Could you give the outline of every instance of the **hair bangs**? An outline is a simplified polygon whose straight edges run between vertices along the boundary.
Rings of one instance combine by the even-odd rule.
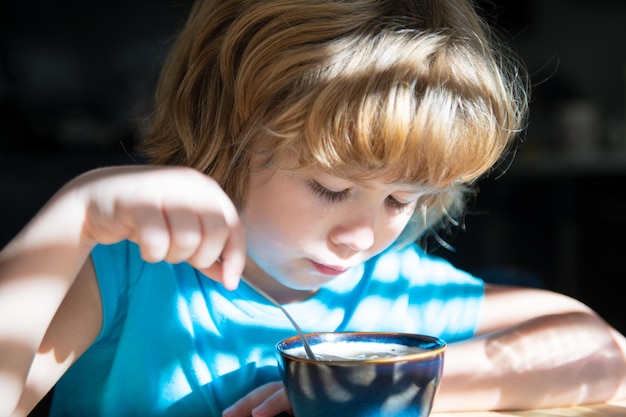
[[[450,68],[437,68],[439,56],[448,52],[443,51],[445,37],[441,36],[421,43],[420,50],[411,56],[396,55],[390,60],[391,45],[361,55],[372,60],[366,71],[350,72],[348,67],[337,71],[324,83],[306,108],[300,110],[307,113],[296,142],[289,145],[289,149],[298,149],[302,167],[316,166],[341,175],[360,178],[385,177],[391,180],[417,184],[434,191],[469,183],[478,178],[497,161],[511,134],[494,115],[495,110],[481,85],[486,81],[478,79],[459,79]]]

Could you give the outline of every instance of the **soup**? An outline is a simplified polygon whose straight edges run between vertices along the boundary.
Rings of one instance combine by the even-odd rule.
[[[322,342],[311,347],[317,359],[321,361],[359,361],[383,359],[416,354],[426,352],[429,350],[421,348],[392,343],[368,342]],[[287,354],[304,359],[307,358],[303,346],[286,350]]]

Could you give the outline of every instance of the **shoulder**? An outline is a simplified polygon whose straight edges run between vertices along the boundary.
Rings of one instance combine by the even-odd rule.
[[[371,310],[376,309],[389,313],[380,315],[385,318],[382,326],[407,331],[437,335],[449,341],[463,340],[473,335],[477,325],[484,294],[484,282],[468,273],[455,267],[445,259],[427,254],[419,245],[414,244],[401,248],[387,250],[368,262],[365,272],[364,289],[361,304],[368,307],[367,325],[372,325]]]
[[[372,270],[372,274],[379,279],[396,279],[400,278],[411,281],[417,284],[426,284],[465,283],[479,286],[483,288],[484,282],[467,272],[457,268],[448,261],[440,257],[427,253],[418,245],[414,243],[401,248],[390,248],[371,260],[369,266]]]

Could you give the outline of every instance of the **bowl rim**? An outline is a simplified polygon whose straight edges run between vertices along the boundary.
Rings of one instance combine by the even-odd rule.
[[[368,363],[366,364],[405,362],[410,360],[423,359],[430,357],[442,355],[447,347],[447,343],[444,339],[431,335],[416,333],[384,331],[338,331],[336,332],[328,331],[326,332],[313,332],[304,334],[308,341],[312,339],[336,336],[354,336],[381,335],[398,339],[402,338],[419,339],[437,344],[438,346],[428,350],[421,352],[404,355],[381,358],[357,360],[341,360],[323,361],[306,358],[289,354],[284,349],[286,345],[296,340],[300,341],[300,336],[296,335],[285,338],[276,343],[275,350],[280,356],[287,357],[292,361],[322,364],[329,365],[353,365],[357,363]],[[303,344],[301,343],[292,347],[299,347]],[[325,339],[319,342],[323,342],[328,341]],[[316,346],[313,342],[312,346]]]

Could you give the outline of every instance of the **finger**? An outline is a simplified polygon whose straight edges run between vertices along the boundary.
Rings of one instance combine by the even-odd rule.
[[[208,277],[223,284],[226,289],[231,290],[237,290],[245,263],[245,252],[241,252],[239,253],[233,253],[231,257],[225,263],[220,260],[216,260],[216,262],[209,267],[205,268],[198,268],[198,270]]]
[[[229,226],[230,233],[220,256],[223,270],[222,281],[227,289],[233,290],[237,288],[246,263],[246,247],[244,229],[238,213],[235,207],[230,199],[224,199],[220,202],[224,213],[226,222]]]
[[[192,211],[184,209],[166,209],[166,219],[169,227],[170,239],[170,244],[168,252],[165,258],[168,262],[177,263],[187,260],[194,255],[203,239],[203,233],[199,219]]]
[[[197,261],[202,266],[202,262],[209,261],[211,265],[201,269],[205,273],[212,278],[221,282],[228,289],[233,290],[237,288],[242,273],[245,265],[246,255],[245,237],[242,223],[234,206],[228,197],[218,201],[222,212],[223,227],[227,234],[220,248],[220,252],[215,256],[212,252],[210,257],[204,261]],[[216,257],[220,262],[215,262]]]
[[[242,249],[236,250],[228,250],[224,253],[211,265],[205,268],[201,268],[197,267],[203,274],[212,279],[222,283],[227,290],[235,290],[238,286],[246,261],[245,244]],[[230,244],[225,245],[230,247]]]
[[[195,252],[190,258],[190,263],[202,269],[211,266],[220,256],[226,243],[230,231],[222,213],[218,211],[206,213],[198,220],[202,231],[202,238],[197,247]]]
[[[291,406],[285,391],[281,384],[281,388],[269,397],[257,407],[252,410],[252,417],[269,417],[278,415],[283,412],[289,412],[291,415]]]
[[[229,407],[222,414],[223,417],[246,417],[250,416],[255,408],[264,401],[271,396],[277,391],[282,389],[282,382],[273,382],[261,386],[255,389]]]
[[[132,220],[134,232],[131,239],[139,245],[142,258],[148,262],[158,262],[164,260],[169,250],[170,244],[170,238],[168,226],[162,212],[157,209],[149,208],[151,209],[140,209],[134,211]]]
[[[238,224],[230,228],[231,232],[220,256],[221,261],[222,275],[221,279],[224,285],[227,289],[233,290],[237,288],[246,263],[246,251],[245,238],[242,225]]]

